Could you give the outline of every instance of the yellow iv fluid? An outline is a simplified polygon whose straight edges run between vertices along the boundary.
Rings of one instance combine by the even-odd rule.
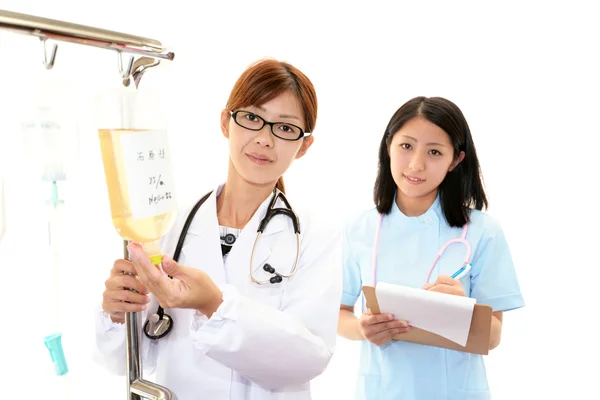
[[[156,265],[161,262],[158,240],[170,230],[174,222],[177,208],[174,193],[174,183],[172,177],[166,130],[119,129],[99,129],[100,145],[108,191],[113,224],[120,236],[126,240],[142,243],[146,252]]]

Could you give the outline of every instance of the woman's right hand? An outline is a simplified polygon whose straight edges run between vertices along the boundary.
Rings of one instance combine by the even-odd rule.
[[[411,328],[407,321],[397,320],[390,314],[372,314],[369,308],[366,312],[361,315],[359,322],[359,328],[362,335],[366,340],[378,346],[380,346],[391,340],[394,335],[408,332]]]
[[[103,298],[102,309],[109,314],[112,321],[119,323],[124,323],[125,312],[140,312],[145,310],[150,299],[148,295],[149,292],[143,283],[136,278],[136,272],[132,263],[123,259],[118,259],[114,264],[109,277],[105,282],[105,290],[103,294]]]

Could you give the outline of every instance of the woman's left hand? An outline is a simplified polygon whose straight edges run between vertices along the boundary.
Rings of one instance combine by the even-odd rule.
[[[186,308],[198,310],[210,318],[222,302],[222,293],[218,287],[206,273],[201,270],[180,265],[167,255],[163,255],[162,270],[153,264],[140,245],[130,242],[128,249],[139,279],[156,298],[163,308]],[[174,278],[170,279],[163,271]]]
[[[424,287],[425,290],[461,296],[465,296],[465,293],[463,289],[462,285],[459,280],[451,278],[450,276],[444,275],[440,275],[437,279],[434,284],[426,284]]]

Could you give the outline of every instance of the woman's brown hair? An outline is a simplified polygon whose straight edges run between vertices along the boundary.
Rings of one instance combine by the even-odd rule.
[[[289,91],[296,96],[301,105],[304,118],[304,131],[312,133],[316,125],[318,104],[315,90],[311,81],[298,69],[288,63],[272,59],[262,59],[250,65],[238,79],[233,88],[227,102],[226,109],[232,111],[249,106],[261,106],[280,95]],[[284,178],[280,177],[277,182],[276,187],[285,194]]]

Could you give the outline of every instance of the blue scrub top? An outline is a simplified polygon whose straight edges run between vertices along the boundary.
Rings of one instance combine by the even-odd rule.
[[[389,400],[482,400],[491,398],[482,356],[407,342],[391,341],[379,347],[364,340],[361,344],[361,355],[356,399]],[[438,197],[427,212],[417,217],[408,217],[402,213],[394,202],[391,213],[385,216],[382,221],[377,260],[377,281],[419,288],[423,287],[429,270],[438,252],[447,241],[461,236],[462,228],[450,228],[443,215]],[[466,238],[472,248],[470,273],[461,280],[466,295],[475,298],[478,303],[490,305],[495,311],[507,311],[524,306],[510,252],[501,228],[495,220],[483,212],[472,210]],[[377,209],[371,209],[348,223],[344,232],[343,251],[344,276],[342,305],[353,306],[361,295],[362,285],[372,285],[372,261],[374,242],[379,216]],[[450,245],[432,272],[430,284],[441,274],[451,275],[461,267],[465,253],[465,246],[460,244]],[[364,295],[361,307],[365,310]]]

